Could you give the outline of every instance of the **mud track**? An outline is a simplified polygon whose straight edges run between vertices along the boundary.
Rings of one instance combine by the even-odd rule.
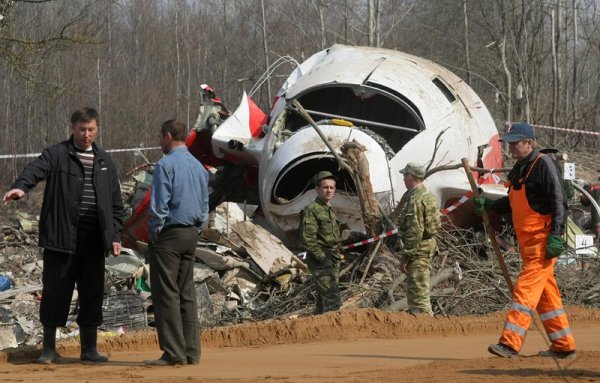
[[[554,360],[532,356],[547,346],[535,327],[530,330],[521,358],[509,360],[492,357],[486,351],[487,345],[496,342],[503,323],[503,312],[483,317],[419,318],[403,313],[391,313],[373,309],[351,310],[310,317],[277,320],[204,330],[202,334],[203,357],[200,365],[159,368],[143,366],[142,361],[160,356],[154,331],[133,333],[118,337],[100,339],[99,348],[110,355],[112,361],[103,365],[86,365],[78,361],[79,346],[76,340],[59,342],[60,363],[48,366],[29,364],[40,352],[34,348],[21,348],[0,353],[0,379],[5,382],[79,382],[83,381],[106,382],[263,382],[361,382],[365,381],[442,382],[580,382],[600,381],[600,311],[578,307],[568,307],[568,314],[578,344],[579,356],[575,361],[561,362],[559,370]]]

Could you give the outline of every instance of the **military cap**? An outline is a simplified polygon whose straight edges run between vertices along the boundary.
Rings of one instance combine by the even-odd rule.
[[[332,179],[336,181],[337,181],[337,178],[329,171],[321,171],[314,176],[313,180],[316,186],[320,180],[325,179]]]
[[[402,174],[406,174],[407,173],[421,179],[424,179],[426,171],[425,170],[424,166],[421,165],[417,163],[411,162],[409,162],[406,166],[406,167],[400,170],[401,175]]]
[[[535,136],[533,128],[530,124],[524,123],[513,123],[510,127],[505,135],[498,140],[511,143],[519,141],[525,139],[535,139]]]

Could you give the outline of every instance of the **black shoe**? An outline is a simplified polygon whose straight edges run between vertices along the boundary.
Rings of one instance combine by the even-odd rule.
[[[35,362],[39,364],[50,364],[55,363],[57,356],[56,352],[54,351],[42,351],[42,352],[39,358],[37,358]]]
[[[80,335],[81,349],[80,360],[87,361],[95,363],[104,363],[108,362],[108,357],[105,356],[98,353],[97,348],[97,327],[80,327]]]
[[[509,347],[501,343],[497,343],[499,344],[494,344],[489,346],[488,349],[489,352],[495,355],[506,358],[516,358],[519,356],[517,351],[516,351]]]
[[[180,365],[185,364],[184,362],[180,361],[170,360],[162,358],[158,358],[160,359],[150,360],[144,360],[143,363],[149,366],[167,366]],[[191,364],[193,363],[188,363]]]
[[[576,359],[577,355],[575,350],[567,351],[555,351],[550,349],[545,351],[540,351],[537,355],[541,357],[552,357],[558,359],[570,359],[568,360]]]
[[[36,359],[36,363],[43,364],[49,364],[54,363],[58,355],[55,350],[56,342],[56,327],[49,327],[43,326],[43,346],[42,351],[40,357]]]
[[[200,360],[198,359],[187,357],[187,364],[190,365],[195,365],[199,364]]]
[[[108,357],[103,355],[102,355],[95,350],[88,350],[87,352],[81,353],[80,358],[81,361],[86,361],[96,363],[105,363],[109,361]]]

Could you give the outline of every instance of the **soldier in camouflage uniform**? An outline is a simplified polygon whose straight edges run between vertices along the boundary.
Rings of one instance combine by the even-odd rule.
[[[437,250],[437,246],[434,236],[438,231],[441,225],[438,202],[428,191],[423,184],[425,170],[421,165],[414,163],[408,163],[406,167],[399,172],[403,175],[407,191],[402,198],[403,206],[398,224],[400,241],[399,246],[402,264],[401,271],[407,274],[407,296],[409,311],[413,314],[426,314],[433,315],[430,299],[430,280],[431,258]]]
[[[332,173],[327,171],[321,171],[314,177],[315,187],[318,197],[303,210],[300,226],[300,237],[304,248],[307,252],[307,263],[316,285],[317,291],[317,300],[315,312],[317,314],[338,310],[341,305],[341,301],[339,289],[339,265],[341,256],[337,249],[340,239],[339,224],[331,207],[330,202],[334,195],[336,186],[336,180]]]

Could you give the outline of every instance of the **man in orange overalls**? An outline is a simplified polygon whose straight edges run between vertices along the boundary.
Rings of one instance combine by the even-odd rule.
[[[508,175],[508,196],[495,201],[482,197],[473,199],[475,210],[481,214],[485,208],[501,214],[511,212],[523,264],[514,289],[512,303],[507,315],[503,331],[498,344],[489,345],[488,351],[498,356],[512,358],[518,356],[535,311],[539,313],[546,332],[552,344],[549,350],[540,352],[538,356],[572,359],[576,357],[575,344],[554,276],[554,266],[565,245],[562,236],[565,230],[567,210],[566,201],[557,169],[551,158],[539,152],[536,145],[533,129],[528,123],[514,123],[501,141],[508,142],[511,156],[518,161]]]

